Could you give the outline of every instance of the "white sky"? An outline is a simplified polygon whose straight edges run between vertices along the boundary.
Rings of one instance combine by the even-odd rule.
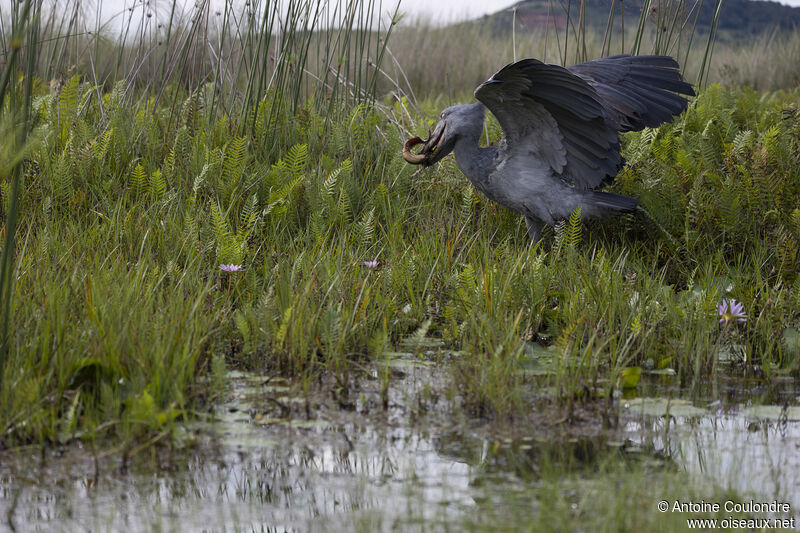
[[[411,15],[418,14],[431,15],[437,20],[445,20],[462,19],[468,17],[474,17],[494,12],[514,4],[518,0],[401,0],[401,9]],[[130,6],[136,0],[95,0],[98,4],[102,2],[104,11],[109,12],[121,10],[123,5]],[[780,0],[781,3],[800,7],[800,0]],[[396,0],[383,0],[384,11],[395,5]],[[151,2],[170,6],[171,0],[150,0]],[[222,5],[225,0],[213,0],[211,1]],[[192,1],[187,0],[187,4]]]
[[[519,0],[400,0],[400,11],[407,15],[406,22],[420,16],[428,18],[438,24],[464,20],[495,12],[512,5]],[[91,10],[92,5],[100,8],[103,22],[110,22],[111,28],[120,28],[128,19],[126,8],[135,7],[133,14],[134,21],[139,21],[144,11],[142,4],[146,4],[165,17],[169,15],[173,0],[82,0],[82,5]],[[396,7],[398,0],[373,0],[377,6],[380,1],[383,20],[388,20],[388,15]],[[178,4],[184,6],[184,12],[190,11],[196,0],[178,0]],[[65,0],[45,0],[45,6],[58,9]],[[0,11],[6,14],[10,3],[17,0],[0,0]],[[210,0],[213,7],[218,6],[222,8],[227,0]],[[245,0],[232,0],[238,12]],[[327,0],[332,6],[347,0]],[[283,3],[287,0],[276,0]]]
[[[418,16],[423,16],[439,23],[444,23],[461,20],[495,12],[515,4],[518,0],[400,0],[401,10],[411,18]],[[96,5],[102,7],[103,19],[107,20],[114,15],[119,15],[126,7],[137,6],[137,11],[141,13],[142,9],[141,4],[146,3],[156,7],[160,11],[167,11],[172,4],[172,0],[85,0],[86,5]],[[381,0],[384,15],[395,7],[397,0]],[[800,0],[779,0],[785,4],[800,7]],[[9,2],[15,0],[0,0],[0,8],[5,13]],[[212,5],[223,6],[226,0],[211,0]],[[178,0],[191,8],[195,0]],[[46,4],[53,2],[57,5],[64,0],[48,0]],[[235,5],[240,6],[244,0],[234,0]],[[116,16],[117,25],[125,17]],[[338,0],[329,0],[333,4]]]
[[[401,10],[411,15],[421,14],[434,16],[438,20],[443,20],[461,19],[491,13],[514,4],[517,0],[401,0]],[[139,2],[135,0],[94,0],[98,4],[102,4],[104,12],[110,15]],[[160,5],[163,10],[171,5],[171,0],[149,0],[153,5]],[[382,0],[384,13],[396,5],[397,0]],[[224,0],[212,0],[212,4],[224,5]],[[183,0],[186,5],[191,5],[193,0]],[[236,4],[240,4],[242,0],[236,0]]]

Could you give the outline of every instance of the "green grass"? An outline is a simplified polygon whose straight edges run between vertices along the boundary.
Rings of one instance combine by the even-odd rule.
[[[613,189],[640,198],[644,213],[582,225],[577,218],[545,233],[543,243],[530,247],[522,219],[490,203],[470,186],[449,158],[433,169],[418,174],[399,157],[403,139],[432,123],[444,98],[378,100],[378,70],[368,66],[373,35],[353,29],[369,20],[354,10],[348,27],[316,33],[298,18],[280,61],[270,64],[269,30],[260,29],[255,18],[229,42],[222,36],[216,68],[207,63],[192,34],[209,29],[197,19],[174,26],[179,37],[151,62],[151,77],[139,78],[142,54],[157,45],[125,42],[112,50],[120,59],[104,78],[91,69],[50,85],[42,57],[77,58],[87,43],[58,33],[64,28],[19,17],[18,35],[27,35],[21,58],[8,63],[4,137],[0,191],[6,267],[2,283],[5,322],[0,416],[3,444],[111,438],[125,446],[167,431],[209,405],[220,388],[203,379],[212,369],[219,378],[222,362],[290,375],[310,390],[322,375],[332,375],[344,394],[361,374],[407,338],[437,337],[453,353],[453,382],[470,412],[507,418],[529,407],[532,389],[552,391],[535,397],[571,411],[576,402],[600,400],[611,410],[612,390],[626,367],[673,368],[690,385],[719,370],[719,353],[744,354],[739,367],[766,379],[798,370],[796,343],[786,342],[788,328],[800,326],[800,190],[798,91],[767,93],[711,86],[672,125],[625,136],[626,167]],[[296,56],[314,44],[324,73],[340,58],[348,68],[313,85]],[[750,320],[722,331],[715,307],[724,296],[744,302]],[[529,341],[543,336],[555,343],[545,352]],[[262,42],[251,57],[235,44]],[[242,272],[222,273],[221,263],[243,264]],[[489,123],[489,139],[501,138],[496,122]],[[533,364],[546,368],[534,377],[524,370]],[[60,35],[55,41],[39,39],[42,32]]]
[[[713,353],[721,333],[715,306],[724,296],[742,301],[751,320],[726,332],[721,343],[741,345],[747,356],[742,369],[767,377],[797,370],[797,355],[780,342],[784,328],[799,325],[800,283],[796,278],[800,237],[797,116],[791,111],[797,92],[762,96],[746,90],[707,89],[676,123],[625,137],[628,164],[614,189],[639,197],[647,213],[585,224],[575,220],[546,234],[542,245],[529,246],[522,220],[476,194],[449,159],[437,168],[418,174],[399,157],[400,135],[381,113],[362,106],[326,128],[312,105],[278,123],[288,148],[276,161],[258,151],[258,137],[232,135],[237,123],[224,117],[210,125],[189,112],[201,96],[186,97],[179,122],[169,127],[168,110],[152,114],[115,103],[113,94],[104,96],[105,121],[91,85],[67,82],[58,96],[39,89],[36,121],[42,140],[24,166],[20,221],[2,420],[5,443],[113,436],[131,439],[166,426],[212,399],[214,392],[197,380],[209,370],[213,354],[224,354],[228,362],[288,374],[312,386],[319,374],[331,374],[346,390],[363,370],[411,334],[440,337],[447,349],[465,352],[452,365],[468,410],[504,417],[526,407],[530,383],[554,386],[547,400],[567,407],[587,397],[579,391],[612,388],[622,370],[630,366],[676,369],[688,384],[718,369]],[[519,368],[536,355],[523,355],[533,336],[551,337],[557,360],[543,377],[527,378]],[[217,268],[220,263],[244,264],[244,271],[228,274]],[[8,181],[3,182],[3,206],[7,205]],[[375,269],[362,264],[377,258]]]

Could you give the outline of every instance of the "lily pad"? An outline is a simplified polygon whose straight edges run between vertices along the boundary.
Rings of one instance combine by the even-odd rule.
[[[633,389],[637,387],[642,373],[642,369],[637,366],[626,368],[622,373],[619,380],[620,386],[624,389]]]
[[[690,417],[707,415],[708,411],[702,408],[697,407],[687,400],[659,398],[636,398],[626,401],[625,406],[627,410],[633,413],[639,413],[651,416],[664,416],[668,414],[677,417]]]
[[[646,374],[653,375],[657,375],[674,376],[678,373],[672,368],[661,368],[663,369],[651,370],[647,371]]]

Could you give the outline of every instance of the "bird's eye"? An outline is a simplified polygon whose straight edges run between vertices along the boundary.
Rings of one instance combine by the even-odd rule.
[[[440,116],[440,118],[443,118],[441,119],[445,118],[445,114],[443,111]]]

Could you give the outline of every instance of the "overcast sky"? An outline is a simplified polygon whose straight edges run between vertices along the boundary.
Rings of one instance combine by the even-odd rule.
[[[519,0],[401,0],[401,9],[410,14],[424,14],[433,16],[437,20],[461,19],[467,17],[473,17],[494,12],[514,4]],[[134,0],[95,0],[99,3],[102,2],[104,11],[120,10],[124,5],[131,6]],[[800,6],[800,0],[779,0],[784,4],[796,6]],[[383,0],[384,9],[389,10],[389,5],[395,6],[396,0]],[[168,6],[172,0],[149,0]],[[211,0],[220,5],[224,4],[224,0]]]
[[[475,17],[503,9],[515,4],[517,0],[401,0],[401,11],[411,16],[423,16],[439,23],[443,23]],[[166,11],[172,4],[172,0],[86,0],[86,4],[94,4],[102,7],[103,18],[106,20],[116,14],[120,14],[125,8],[137,4],[140,10],[143,1],[158,7],[160,11]],[[382,0],[383,13],[390,11],[396,4],[397,0]],[[781,3],[800,7],[800,0],[781,0]],[[10,0],[0,0],[0,5],[5,13]],[[224,6],[225,0],[211,0],[212,5]],[[48,0],[49,5],[59,5],[64,0]],[[191,7],[195,0],[178,0]],[[240,6],[244,0],[234,0],[236,5]],[[117,22],[122,20],[121,16],[116,18]],[[333,4],[338,0],[329,0]]]
[[[467,16],[476,16],[496,11],[514,4],[518,0],[401,0],[401,9],[409,13],[423,13],[441,16],[453,15],[458,17]],[[125,7],[133,5],[135,0],[94,0],[98,3],[102,3],[104,11],[118,11]],[[385,11],[396,5],[397,0],[381,0]],[[159,4],[165,7],[171,5],[171,0],[149,0],[155,4]],[[224,0],[212,0],[212,4],[224,5]],[[185,4],[190,5],[194,0],[183,0]],[[235,0],[236,4],[242,4],[241,0]],[[331,0],[332,4],[336,0]]]
[[[514,4],[518,0],[401,0],[401,11],[411,15],[421,15],[430,16],[434,20],[445,22],[456,20],[461,20],[494,12]],[[139,3],[138,0],[94,0],[98,4],[102,3],[102,10],[107,17],[120,12],[126,7]],[[386,13],[396,6],[398,0],[382,0],[383,13]],[[171,4],[171,0],[150,0],[151,4],[158,5],[162,9],[167,9]],[[224,5],[225,0],[211,0],[212,4]],[[194,0],[179,0],[190,7]],[[242,0],[235,0],[236,5],[240,5]],[[331,0],[332,5],[337,0]]]

